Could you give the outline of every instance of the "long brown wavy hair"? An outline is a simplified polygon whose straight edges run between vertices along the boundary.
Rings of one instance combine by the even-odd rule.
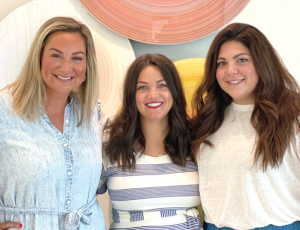
[[[196,159],[199,147],[202,143],[213,147],[212,143],[207,140],[207,137],[216,132],[222,124],[224,119],[224,112],[227,106],[232,103],[232,98],[221,89],[216,79],[217,60],[222,44],[228,41],[236,41],[242,43],[249,49],[253,59],[256,70],[259,76],[259,80],[255,89],[255,96],[254,107],[251,118],[251,122],[257,133],[257,140],[255,146],[254,164],[261,157],[264,172],[270,164],[271,168],[279,167],[282,162],[286,150],[290,148],[290,144],[298,131],[300,126],[298,118],[300,114],[300,100],[299,87],[296,81],[286,68],[275,50],[265,36],[256,28],[250,25],[239,23],[235,23],[227,26],[216,36],[211,45],[206,60],[204,77],[194,95],[192,104],[194,116],[191,121],[191,128],[192,153]]]
[[[123,170],[128,169],[134,169],[136,162],[135,156],[137,151],[133,149],[133,145],[136,141],[140,143],[142,147],[139,151],[142,152],[146,145],[146,141],[141,129],[140,118],[135,101],[135,97],[137,81],[141,71],[147,66],[152,65],[156,66],[160,69],[165,80],[173,97],[173,105],[169,112],[169,121],[170,129],[164,141],[166,151],[174,163],[181,166],[185,166],[186,159],[190,154],[189,122],[186,110],[186,102],[182,85],[176,68],[170,59],[160,54],[146,54],[139,57],[130,65],[125,78],[123,93],[122,108],[110,125],[108,125],[107,129],[109,133],[109,140],[106,148],[106,153],[112,163],[116,162],[121,165]]]

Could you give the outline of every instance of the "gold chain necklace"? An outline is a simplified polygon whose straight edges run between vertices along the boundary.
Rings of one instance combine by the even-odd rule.
[[[253,105],[252,104],[250,105],[249,106],[247,109],[236,116],[234,112],[233,106],[231,103],[232,114],[233,112],[234,118],[231,122],[233,122],[237,119],[236,118],[249,111],[250,109],[250,107],[251,109]]]
[[[159,153],[158,157],[162,157],[166,154]]]

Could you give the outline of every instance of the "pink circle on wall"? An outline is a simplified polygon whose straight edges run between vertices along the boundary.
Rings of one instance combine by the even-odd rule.
[[[80,0],[83,6],[100,22],[104,25],[117,33],[134,40],[146,43],[155,44],[176,44],[191,41],[205,36],[215,31],[227,23],[237,15],[245,6],[249,0],[142,0]]]

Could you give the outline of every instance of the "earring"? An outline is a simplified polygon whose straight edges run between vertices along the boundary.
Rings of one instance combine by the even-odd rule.
[[[85,75],[83,82],[86,81],[86,77]]]

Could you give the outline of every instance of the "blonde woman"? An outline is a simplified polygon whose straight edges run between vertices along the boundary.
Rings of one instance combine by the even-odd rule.
[[[103,215],[97,203],[95,196],[101,172],[101,144],[102,135],[99,120],[101,116],[98,101],[98,78],[95,51],[92,36],[87,26],[67,17],[57,17],[49,20],[42,25],[34,39],[24,66],[18,79],[0,92],[0,230],[8,228],[37,229],[105,229],[105,225]]]

